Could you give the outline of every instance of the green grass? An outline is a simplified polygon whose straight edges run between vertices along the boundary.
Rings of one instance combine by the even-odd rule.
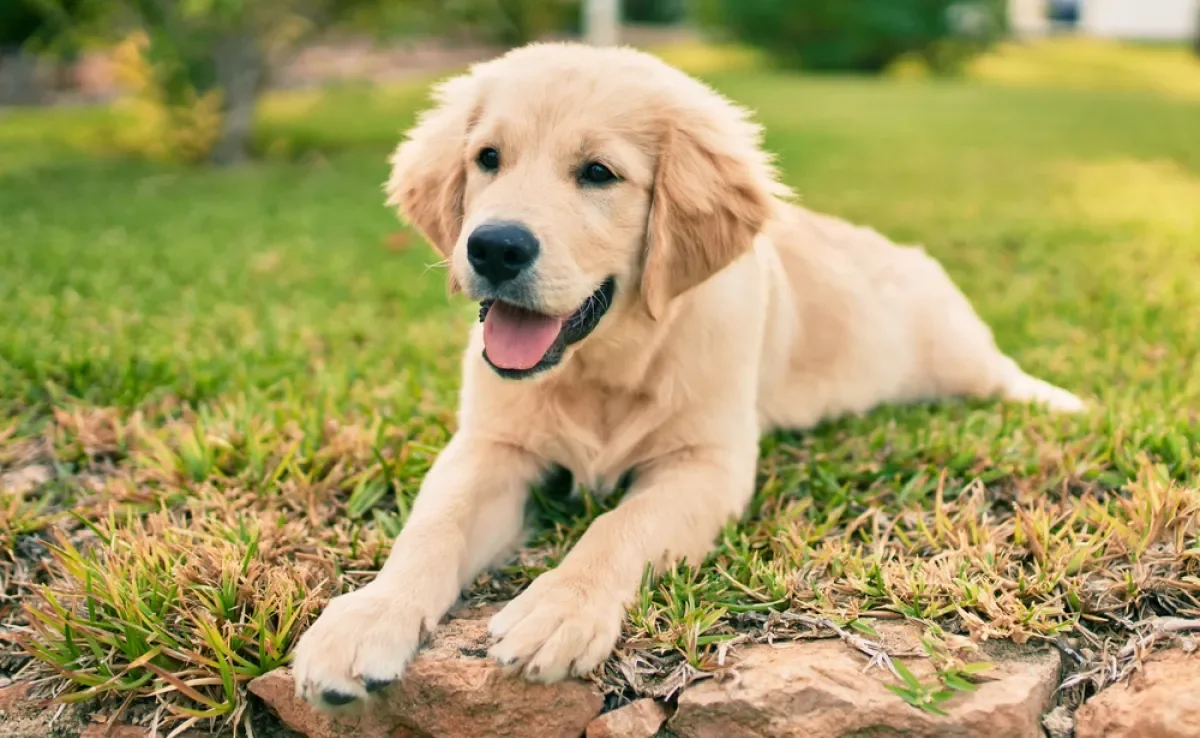
[[[355,88],[274,96],[265,103],[259,137],[267,160],[236,171],[182,168],[132,159],[107,145],[122,119],[104,110],[10,111],[0,121],[0,472],[40,468],[50,479],[0,490],[2,616],[18,637],[0,663],[69,684],[75,699],[109,696],[161,701],[176,718],[227,721],[242,714],[247,680],[278,665],[325,600],[364,581],[380,565],[431,460],[452,432],[460,346],[474,306],[447,297],[432,254],[381,205],[387,154],[424,100],[423,85],[377,91]],[[764,440],[758,493],[745,522],[727,529],[716,553],[698,569],[680,568],[645,586],[631,613],[623,644],[599,678],[621,694],[667,694],[697,669],[713,668],[721,644],[829,624],[870,633],[864,614],[911,618],[927,623],[944,684],[896,683],[901,698],[935,707],[964,682],[971,657],[961,638],[1069,638],[1089,655],[1073,668],[1095,687],[1109,680],[1095,668],[1155,615],[1200,616],[1200,103],[1153,85],[1074,83],[1060,74],[952,81],[804,78],[762,71],[735,53],[732,70],[690,47],[675,56],[702,69],[719,89],[757,110],[788,180],[808,206],[871,224],[899,240],[922,243],[941,260],[995,329],[999,343],[1030,371],[1091,398],[1098,410],[1072,419],[983,402],[890,409]],[[503,597],[557,560],[607,502],[569,501],[539,492],[541,525],[515,565],[478,583],[474,598]]]

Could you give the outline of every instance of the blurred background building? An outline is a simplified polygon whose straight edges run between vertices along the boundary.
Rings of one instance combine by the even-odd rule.
[[[1053,30],[1074,32],[1097,37],[1139,41],[1185,41],[1195,38],[1200,22],[1200,0],[1009,0],[1009,10],[1013,31],[1023,35],[1043,34]]]

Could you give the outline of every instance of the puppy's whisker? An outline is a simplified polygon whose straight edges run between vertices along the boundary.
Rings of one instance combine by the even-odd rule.
[[[447,269],[451,266],[450,259],[447,258],[440,261],[425,265],[424,274],[438,268]]]

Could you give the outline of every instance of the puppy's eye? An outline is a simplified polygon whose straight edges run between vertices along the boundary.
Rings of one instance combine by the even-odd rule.
[[[495,148],[487,147],[481,150],[477,156],[477,163],[483,171],[493,172],[499,169],[500,163],[500,154]]]
[[[603,185],[616,181],[617,177],[609,168],[597,162],[590,162],[584,166],[579,175],[582,182],[593,185]]]

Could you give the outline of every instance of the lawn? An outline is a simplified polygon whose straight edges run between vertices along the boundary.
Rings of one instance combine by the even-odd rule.
[[[0,119],[0,560],[1,673],[37,677],[48,694],[165,706],[168,716],[227,726],[246,709],[245,682],[287,661],[289,650],[328,597],[367,581],[383,559],[432,460],[453,430],[459,349],[476,306],[447,296],[430,250],[381,205],[387,155],[424,100],[425,85],[276,93],[264,103],[258,135],[266,159],[236,171],[193,169],[123,155],[110,143],[125,123],[109,110],[7,111]],[[1079,658],[1068,660],[1079,684],[1063,698],[1076,699],[1129,664],[1116,654],[1154,615],[1200,616],[1200,97],[1188,80],[1200,64],[1164,55],[1183,83],[1168,85],[1146,60],[1153,51],[1106,48],[1099,66],[1088,49],[1004,51],[965,80],[811,78],[764,70],[736,54],[720,64],[695,49],[674,50],[729,96],[756,109],[786,177],[806,205],[873,225],[897,240],[922,243],[943,262],[996,332],[999,344],[1029,371],[1089,398],[1094,411],[1065,419],[1022,407],[980,402],[889,409],[763,440],[758,494],[745,520],[728,528],[710,560],[647,583],[630,612],[624,642],[596,678],[615,696],[665,695],[714,662],[721,643],[787,633],[789,611],[852,626],[864,612],[924,621],[947,670],[968,638],[1056,639]],[[607,501],[573,500],[544,489],[528,547],[509,568],[479,580],[470,598],[501,599],[556,562]],[[1100,73],[1062,72],[1073,63]]]

